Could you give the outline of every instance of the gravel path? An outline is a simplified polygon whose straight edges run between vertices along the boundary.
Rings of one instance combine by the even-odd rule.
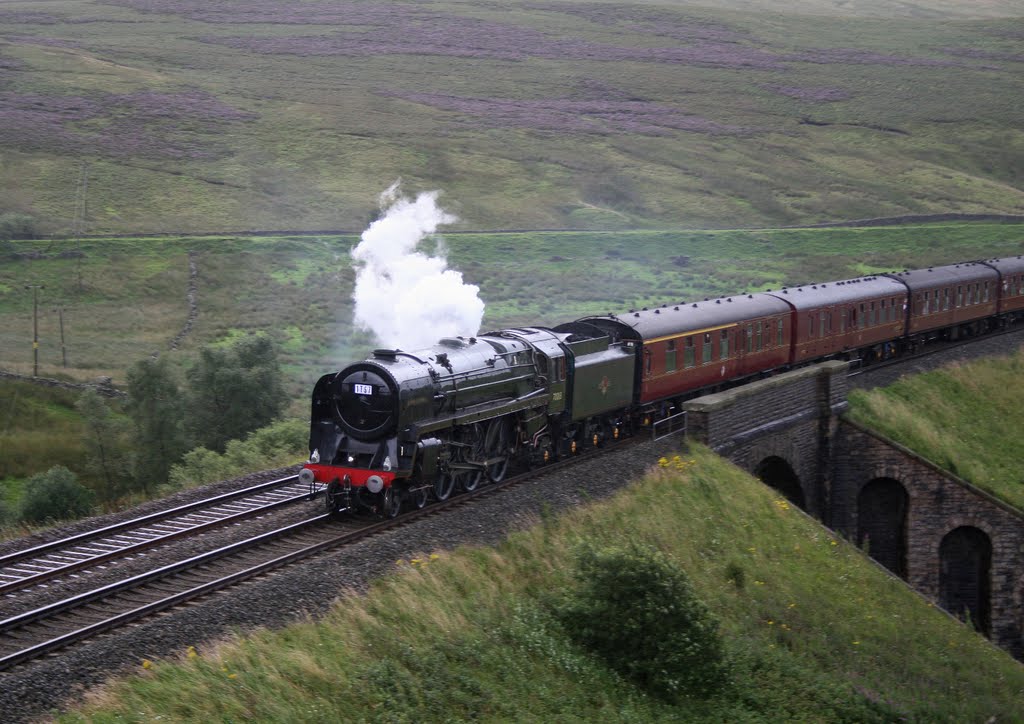
[[[364,590],[372,578],[393,569],[395,560],[424,552],[449,549],[464,543],[487,544],[497,543],[512,530],[536,522],[545,509],[558,511],[611,494],[654,464],[660,455],[679,447],[679,438],[641,443],[547,475],[463,507],[404,526],[350,547],[288,568],[147,621],[135,627],[98,638],[0,675],[0,721],[17,722],[38,718],[55,709],[74,704],[82,691],[114,674],[137,669],[142,660],[179,655],[186,647],[257,626],[276,627],[324,611],[331,600],[347,589]]]

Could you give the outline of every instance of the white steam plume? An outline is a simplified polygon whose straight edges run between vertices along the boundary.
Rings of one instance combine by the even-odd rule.
[[[417,245],[441,225],[454,223],[458,218],[444,212],[436,203],[438,192],[422,192],[413,201],[402,195],[397,181],[379,197],[384,214],[363,232],[360,243],[351,251],[356,271],[354,323],[372,332],[381,345],[409,350],[431,346],[445,336],[472,336],[478,333],[484,312],[484,302],[478,297],[479,287],[463,282],[461,273],[447,267],[443,247],[439,242],[434,257],[416,250]]]

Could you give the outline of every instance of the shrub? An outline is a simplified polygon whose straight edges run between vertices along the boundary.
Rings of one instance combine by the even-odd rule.
[[[190,451],[183,456],[182,461],[171,468],[169,478],[173,488],[184,488],[199,484],[227,479],[235,477],[239,474],[237,468],[233,468],[225,456],[203,447],[199,447]]]
[[[577,584],[556,606],[558,617],[574,640],[606,661],[610,667],[651,693],[670,700],[683,696],[707,697],[719,691],[728,680],[728,671],[717,621],[698,598],[685,572],[677,568],[661,553],[649,548],[634,545],[627,548],[610,547],[596,550],[588,545],[578,553],[574,574]]]
[[[52,520],[63,520],[83,517],[91,513],[94,502],[94,494],[89,489],[78,483],[75,474],[64,466],[54,466],[48,471],[34,475],[26,481],[20,514],[22,521],[37,524]]]
[[[268,469],[296,463],[305,458],[308,448],[309,423],[297,420],[283,420],[255,431],[242,440],[233,440],[227,443],[226,452],[221,454],[202,447],[194,449],[185,455],[180,463],[171,468],[170,481],[174,489],[236,477],[249,472]]]
[[[0,215],[0,240],[21,239],[30,239],[35,237],[36,231],[34,219],[29,215],[17,213],[4,213]]]

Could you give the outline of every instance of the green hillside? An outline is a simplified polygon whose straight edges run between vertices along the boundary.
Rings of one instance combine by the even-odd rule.
[[[291,394],[303,402],[318,376],[374,348],[370,334],[352,327],[353,264],[349,254],[354,236],[240,238],[236,237],[99,239],[76,242],[13,242],[6,258],[0,241],[0,368],[31,375],[33,365],[32,336],[33,299],[23,284],[43,284],[39,301],[40,375],[65,375],[87,381],[101,374],[123,383],[126,368],[155,352],[168,353],[168,346],[187,321],[188,251],[196,252],[198,314],[178,353],[169,354],[184,365],[202,345],[226,341],[246,331],[265,331],[278,342]],[[946,224],[905,227],[726,231],[446,234],[449,264],[478,286],[487,306],[483,326],[488,329],[521,324],[554,324],[588,314],[866,274],[918,265],[1022,253],[1022,224]],[[64,308],[64,328],[68,367],[61,366],[60,309]],[[295,411],[306,414],[305,401]]]
[[[905,377],[888,387],[851,392],[849,399],[853,419],[889,437],[950,472],[993,494],[1024,511],[1024,460],[1020,455],[1020,430],[1024,428],[1024,388],[1020,383],[1024,367],[1024,350],[1012,355],[951,365],[935,371]]]
[[[400,176],[410,191],[440,188],[467,228],[707,228],[791,225],[913,213],[1024,213],[1020,170],[1024,165],[1024,13],[1014,0],[880,2],[737,0],[716,3],[492,2],[385,3],[282,0],[22,0],[0,8],[0,213],[31,213],[45,232],[113,232],[362,229],[376,211],[376,195]]]
[[[950,722],[1017,721],[1024,715],[1024,669],[1003,652],[934,607],[749,476],[701,448],[690,456],[663,459],[646,478],[615,498],[515,534],[496,549],[460,549],[397,562],[395,573],[374,585],[367,596],[346,596],[319,624],[307,623],[185,653],[180,662],[140,662],[140,673],[92,697],[92,704],[64,721],[324,721],[750,721]],[[575,642],[557,614],[562,598],[583,585],[573,577],[575,553],[588,545],[600,551],[628,549],[629,541],[661,552],[675,571],[683,571],[719,626],[728,674],[705,698],[656,696],[635,679],[615,673],[602,658]],[[627,623],[615,618],[601,622],[609,630]],[[646,626],[669,626],[653,614]]]

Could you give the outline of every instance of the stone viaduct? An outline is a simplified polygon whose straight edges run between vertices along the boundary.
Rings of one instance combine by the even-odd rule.
[[[687,416],[687,437],[706,445],[783,493],[788,499],[869,553],[878,563],[953,614],[968,619],[981,632],[1019,659],[1024,659],[1024,513],[889,440],[840,416],[847,407],[847,365],[843,362],[826,362],[683,403]]]

